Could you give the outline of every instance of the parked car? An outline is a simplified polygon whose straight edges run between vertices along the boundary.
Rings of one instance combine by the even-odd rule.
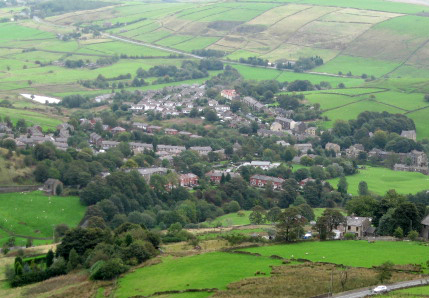
[[[312,237],[312,233],[311,232],[307,232],[303,237],[303,239],[311,239]]]
[[[388,292],[388,290],[386,286],[385,285],[381,285],[376,287],[371,291],[375,294],[384,293]]]

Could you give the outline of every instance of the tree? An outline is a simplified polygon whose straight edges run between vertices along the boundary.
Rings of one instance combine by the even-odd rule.
[[[252,224],[259,225],[265,223],[267,219],[266,218],[266,211],[260,206],[256,206],[252,209],[252,213],[249,215],[249,219]]]
[[[278,222],[279,219],[282,212],[280,208],[278,207],[272,207],[274,208],[270,209],[266,216],[267,220],[273,223]]]
[[[67,266],[68,271],[71,271],[77,267],[80,263],[80,258],[75,249],[73,247],[70,251],[69,256],[69,258]]]
[[[394,231],[393,236],[399,239],[402,239],[404,237],[404,233],[401,227],[397,227]]]
[[[281,214],[277,225],[276,226],[277,234],[277,238],[281,240],[288,241],[286,242],[294,241],[300,237],[304,232],[303,228],[307,220],[300,214],[299,208],[295,207],[291,207],[284,210]]]
[[[53,265],[54,259],[54,254],[52,250],[49,250],[46,256],[46,266],[47,268],[51,267],[52,263]]]
[[[345,224],[346,220],[344,216],[341,213],[341,212],[335,209],[325,209],[322,215],[318,218],[316,222],[316,226],[315,226],[319,233],[321,241],[322,240],[326,240],[330,235],[335,228],[342,224]]]
[[[367,183],[364,181],[360,181],[358,187],[358,192],[360,196],[364,196],[369,195],[369,192]]]
[[[395,222],[395,226],[400,227],[405,235],[409,233],[412,230],[420,230],[421,225],[420,223],[421,219],[421,215],[419,213],[415,204],[411,202],[404,202],[399,204],[393,213],[392,217]]]
[[[377,269],[378,272],[377,279],[382,283],[391,279],[392,275],[392,270],[394,265],[392,262],[388,261],[380,265]]]
[[[343,195],[346,195],[347,193],[348,188],[348,184],[346,179],[345,176],[342,176],[339,181],[337,186],[338,192],[339,192]]]
[[[419,236],[419,233],[417,231],[413,230],[409,232],[407,236],[411,241],[415,241]]]

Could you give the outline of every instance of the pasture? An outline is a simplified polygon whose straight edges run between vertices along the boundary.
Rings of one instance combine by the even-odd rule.
[[[277,255],[287,259],[294,258],[301,258],[310,260],[314,262],[327,262],[349,266],[362,267],[370,267],[382,264],[387,261],[391,261],[395,264],[422,264],[425,269],[428,258],[429,247],[424,244],[416,242],[392,242],[378,241],[374,243],[369,243],[366,241],[326,241],[324,242],[305,242],[290,244],[274,245],[259,247],[240,249],[240,250],[254,253],[258,253],[265,256]]]
[[[47,238],[51,238],[53,233],[53,229],[55,225],[64,223],[71,227],[76,227],[83,216],[86,208],[80,204],[78,197],[74,197],[48,196],[39,191],[31,192],[0,194],[0,203],[2,207],[0,211],[0,215],[1,221],[0,226],[3,230],[16,235],[29,236]]]
[[[346,176],[348,184],[348,192],[354,195],[358,195],[358,188],[359,182],[364,181],[368,184],[369,191],[383,196],[389,189],[395,189],[398,193],[405,194],[416,193],[425,190],[429,190],[429,177],[420,173],[395,171],[385,168],[371,167],[367,166],[366,169],[359,169],[359,173],[351,176]],[[338,185],[339,178],[327,180],[331,185],[335,187]]]
[[[217,252],[179,258],[169,257],[162,258],[162,263],[138,269],[118,280],[118,288],[115,294],[115,298],[124,298],[136,295],[150,295],[156,292],[172,290],[198,289],[211,288],[225,289],[229,283],[238,281],[244,278],[253,276],[257,271],[262,272],[268,275],[271,271],[270,265],[280,265],[282,260],[276,260],[265,257],[255,257],[253,256]],[[197,297],[207,297],[208,295],[201,293]]]
[[[16,109],[4,108],[0,107],[0,116],[2,117],[9,116],[11,120],[14,124],[20,119],[25,119],[28,124],[33,125],[39,125],[46,130],[51,129],[55,129],[57,125],[63,122],[61,118],[53,115],[48,110],[46,111],[40,110],[36,112],[34,111],[20,109]],[[49,113],[49,117],[47,116]]]

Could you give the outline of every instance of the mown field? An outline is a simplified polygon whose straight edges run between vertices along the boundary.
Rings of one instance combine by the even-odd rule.
[[[5,232],[18,235],[45,238],[52,238],[54,226],[58,224],[66,224],[71,227],[77,226],[83,216],[86,208],[80,204],[78,197],[70,197],[49,196],[39,191],[33,192],[0,194],[0,202],[1,206],[0,215],[0,228]]]
[[[359,173],[351,176],[346,177],[348,184],[348,192],[354,195],[358,195],[358,188],[359,182],[363,181],[367,182],[369,190],[370,191],[383,196],[389,189],[394,189],[399,193],[403,194],[416,193],[425,190],[429,190],[429,177],[420,173],[408,172],[402,172],[394,171],[386,168],[368,167],[365,169],[359,169]],[[327,181],[336,188],[339,178],[333,179]]]

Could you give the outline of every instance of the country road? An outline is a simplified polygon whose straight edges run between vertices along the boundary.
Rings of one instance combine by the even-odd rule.
[[[369,288],[368,288],[357,290],[341,293],[336,294],[331,297],[338,298],[364,298],[364,297],[376,295],[376,294],[372,292],[373,287]],[[420,280],[415,280],[396,283],[395,284],[387,285],[388,292],[395,290],[406,288],[419,286],[424,285],[428,285],[429,283],[429,279],[418,279]]]

